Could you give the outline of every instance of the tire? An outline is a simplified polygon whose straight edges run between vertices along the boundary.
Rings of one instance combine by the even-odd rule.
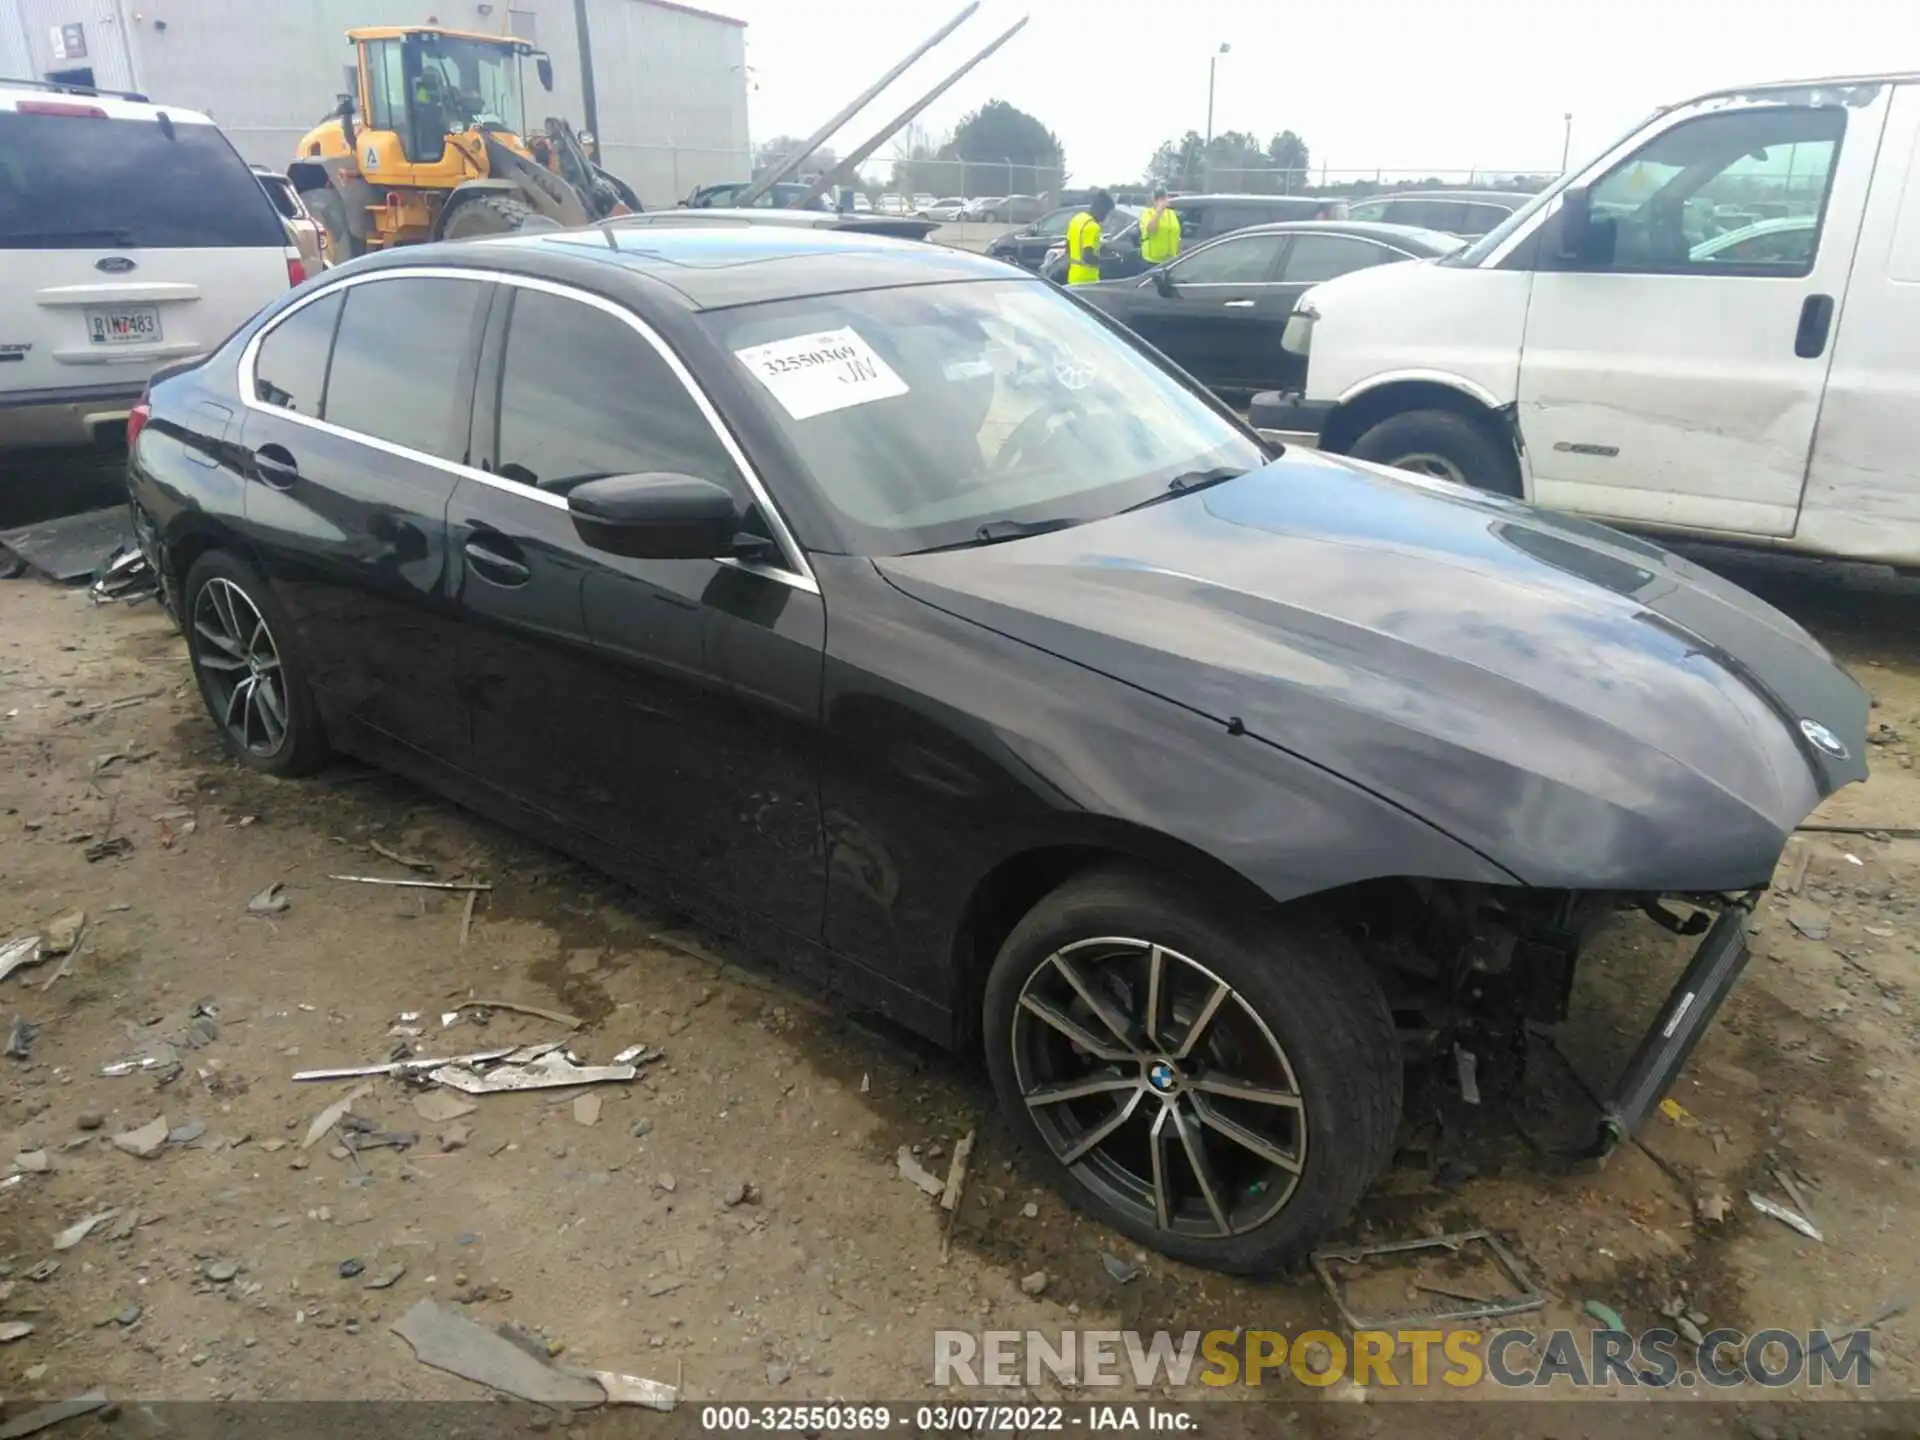
[[[1401,1059],[1393,1020],[1378,982],[1339,932],[1313,916],[1264,917],[1211,903],[1164,876],[1130,868],[1102,868],[1070,880],[1029,911],[1004,943],[988,979],[983,1014],[989,1070],[1007,1120],[1071,1202],[1144,1245],[1193,1264],[1234,1273],[1263,1273],[1295,1264],[1342,1222],[1391,1157],[1403,1098]],[[1154,953],[1160,956],[1160,1018],[1152,1044],[1141,1037]],[[1188,1140],[1196,1140],[1217,1203],[1205,1204]],[[1048,1086],[1099,1086],[1096,1090],[1044,1099]],[[1075,1044],[1055,1022],[1061,1018],[1106,1057]],[[1161,1186],[1153,1182],[1152,1135],[1161,1137]],[[1228,1135],[1222,1120],[1266,1146],[1259,1151]],[[1258,1100],[1219,1088],[1259,1081]],[[1088,993],[1121,1025],[1103,1028]],[[1082,1155],[1073,1152],[1111,1124],[1114,1128]]]
[[[1521,476],[1512,447],[1499,438],[1490,424],[1454,411],[1428,409],[1390,416],[1363,433],[1349,449],[1354,457],[1515,498],[1522,498]]]
[[[341,193],[330,186],[304,192],[301,197],[309,212],[321,227],[323,257],[329,266],[340,265],[365,253],[365,245],[352,235],[348,226],[345,202]]]
[[[253,567],[227,552],[211,551],[195,560],[183,586],[184,629],[194,674],[209,714],[228,749],[239,761],[262,773],[286,777],[313,773],[328,757],[327,741],[297,653],[290,650],[294,629],[265,581]]]
[[[552,230],[563,228],[518,197],[496,192],[474,196],[458,203],[446,218],[439,236],[445,240],[460,240],[521,231]]]

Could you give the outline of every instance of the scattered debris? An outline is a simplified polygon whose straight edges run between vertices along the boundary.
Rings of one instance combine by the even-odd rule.
[[[669,1172],[663,1172],[653,1180],[654,1187],[672,1194],[676,1188],[675,1177]]]
[[[167,1142],[171,1130],[164,1115],[135,1130],[121,1132],[112,1137],[113,1145],[125,1153],[144,1159],[157,1155]]]
[[[343,1279],[351,1279],[359,1277],[364,1271],[365,1267],[363,1262],[356,1258],[349,1258],[340,1262],[337,1267],[337,1275]]]
[[[768,1385],[777,1386],[785,1384],[791,1376],[791,1367],[780,1362],[768,1361],[764,1366],[764,1372]]]
[[[418,857],[408,856],[395,851],[375,839],[370,839],[368,845],[373,852],[405,868],[421,874],[432,874],[436,867],[433,862]]]
[[[1805,1195],[1789,1169],[1781,1163],[1776,1162],[1769,1165],[1769,1170],[1801,1215],[1811,1223],[1817,1225],[1817,1218]]]
[[[454,1124],[440,1135],[438,1142],[441,1153],[452,1153],[466,1147],[471,1139],[471,1128],[464,1124]]]
[[[1716,1224],[1723,1222],[1732,1211],[1734,1202],[1731,1193],[1725,1185],[1715,1179],[1703,1179],[1695,1189],[1693,1203],[1696,1215],[1703,1223]]]
[[[1824,1238],[1821,1232],[1805,1217],[1770,1199],[1750,1190],[1749,1199],[1755,1209],[1768,1216],[1778,1220],[1805,1236],[1817,1242],[1824,1243]]]
[[[463,949],[467,944],[471,929],[478,896],[478,891],[467,891],[459,934],[459,944]],[[453,1022],[443,1017],[443,1028]],[[456,1019],[458,1012],[453,1012]]]
[[[59,1233],[53,1241],[53,1248],[57,1251],[66,1251],[76,1246],[98,1227],[119,1214],[117,1207],[92,1214],[71,1225]]]
[[[463,881],[444,881],[403,878],[375,877],[337,874],[326,877],[331,880],[350,883],[361,883],[380,886],[466,892],[489,892],[492,888],[491,883]]]
[[[1624,1321],[1617,1311],[1599,1300],[1587,1300],[1582,1307],[1584,1313],[1598,1322],[1607,1330],[1617,1332],[1624,1332],[1626,1328]]]
[[[942,1209],[950,1212],[955,1211],[960,1203],[966,1182],[968,1165],[975,1141],[975,1132],[970,1129],[955,1146],[941,1198]]]
[[[1045,1270],[1038,1270],[1023,1277],[1019,1283],[1021,1291],[1028,1296],[1035,1297],[1042,1295],[1048,1286],[1050,1277]]]
[[[44,1283],[61,1269],[61,1261],[47,1257],[24,1272],[26,1279],[37,1283]]]
[[[593,1407],[605,1402],[608,1392],[598,1380],[556,1370],[490,1330],[439,1308],[433,1301],[422,1299],[391,1328],[411,1346],[419,1362],[536,1404]]]
[[[137,1059],[112,1062],[102,1067],[100,1072],[102,1076],[112,1077],[123,1076],[144,1070],[170,1068],[178,1068],[178,1060],[152,1055],[148,1055]]]
[[[83,853],[86,860],[90,863],[96,863],[105,859],[122,857],[131,852],[134,847],[132,840],[124,836],[111,836],[89,844]]]
[[[372,1087],[363,1084],[340,1100],[328,1106],[316,1115],[300,1145],[301,1150],[309,1149],[333,1129],[348,1112],[355,1101],[370,1092]],[[295,1075],[296,1080],[302,1077]]]
[[[258,892],[248,900],[245,909],[248,914],[267,916],[285,914],[290,907],[290,899],[282,882],[276,881]]]
[[[19,1321],[0,1322],[0,1344],[9,1344],[31,1335],[35,1328],[31,1323]]]
[[[610,1063],[617,1064],[635,1064],[641,1062],[641,1057],[647,1053],[647,1045],[640,1043],[626,1048],[615,1054]],[[657,1054],[647,1058],[654,1060],[661,1058]]]
[[[73,908],[64,911],[47,921],[42,941],[43,953],[47,958],[67,955],[76,949],[86,929],[87,917],[83,909]]]
[[[291,1078],[297,1082],[332,1081],[346,1079],[422,1073],[450,1065],[475,1065],[508,1059],[521,1052],[514,1047],[503,1047],[461,1056],[423,1059],[409,1058],[368,1065],[312,1070],[297,1072]]]
[[[14,1163],[15,1171],[23,1173],[48,1173],[51,1168],[51,1161],[47,1151],[40,1149],[17,1153]]]
[[[190,1120],[184,1124],[170,1130],[167,1137],[168,1143],[180,1146],[190,1144],[199,1139],[206,1133],[207,1127],[204,1122]]]
[[[96,1111],[84,1111],[75,1117],[76,1128],[82,1131],[91,1132],[101,1129],[106,1121],[103,1113]]]
[[[16,1014],[11,1026],[4,1054],[14,1059],[25,1060],[30,1059],[30,1046],[37,1036],[39,1026]]]
[[[237,1262],[226,1259],[217,1259],[206,1262],[201,1272],[206,1279],[217,1284],[230,1283],[239,1273],[241,1268]]]
[[[577,1030],[585,1024],[584,1020],[568,1013],[514,1001],[494,1000],[473,1000],[460,1003],[455,1008],[455,1013],[471,1010],[505,1010],[545,1019],[564,1026],[570,1030]]]
[[[350,1115],[342,1119],[343,1147],[352,1153],[385,1148],[405,1151],[418,1142],[417,1132],[403,1132],[383,1131],[371,1128],[372,1122]]]
[[[1806,906],[1794,906],[1788,913],[1788,924],[1806,939],[1818,941],[1827,939],[1831,931],[1830,921],[1825,911]]]
[[[1036,1202],[1029,1201],[1022,1206],[1021,1213],[1024,1219],[1037,1219],[1039,1215],[1039,1208]]]
[[[723,1193],[720,1202],[723,1208],[732,1209],[744,1204],[758,1203],[758,1191],[751,1183],[744,1180],[734,1180]]]
[[[602,1098],[597,1094],[590,1093],[577,1096],[572,1103],[573,1118],[579,1125],[588,1126],[595,1125],[600,1117]]]
[[[1124,1285],[1137,1279],[1144,1273],[1142,1267],[1111,1252],[1101,1252],[1102,1266],[1108,1276],[1117,1283]]]
[[[1457,1083],[1462,1099],[1469,1105],[1478,1106],[1482,1103],[1477,1074],[1477,1055],[1455,1042],[1453,1049]]]
[[[42,940],[40,936],[34,935],[20,938],[9,942],[0,949],[0,981],[3,981],[17,969],[38,964],[45,958],[42,952]]]
[[[407,1266],[403,1263],[396,1263],[370,1276],[365,1280],[363,1288],[371,1290],[382,1290],[389,1289],[407,1273]]]
[[[916,1186],[929,1196],[939,1197],[944,1194],[945,1187],[944,1182],[921,1165],[908,1146],[902,1145],[897,1152],[897,1165],[900,1176]]]
[[[135,1303],[121,1309],[114,1317],[114,1322],[124,1328],[130,1327],[139,1321],[143,1313],[143,1308]]]
[[[415,1098],[414,1105],[416,1112],[423,1120],[433,1124],[443,1124],[460,1118],[476,1111],[479,1106],[457,1094],[439,1089],[424,1092]]]
[[[1669,1097],[1661,1100],[1658,1106],[1659,1113],[1671,1123],[1681,1128],[1697,1128],[1698,1122],[1693,1115],[1674,1099]]]
[[[0,1440],[18,1440],[64,1422],[106,1408],[109,1403],[105,1390],[95,1389],[72,1399],[50,1403],[0,1424]]]
[[[630,1081],[638,1074],[635,1065],[577,1066],[556,1048],[524,1064],[504,1064],[481,1074],[463,1064],[450,1064],[430,1072],[429,1077],[438,1083],[469,1094],[489,1094],[596,1083]]]
[[[601,1387],[609,1404],[642,1406],[665,1412],[673,1410],[678,1398],[678,1387],[650,1379],[608,1371],[584,1372]]]
[[[1429,1325],[1512,1315],[1543,1308],[1550,1299],[1503,1244],[1487,1229],[1475,1230],[1352,1248],[1326,1248],[1312,1252],[1311,1264],[1347,1330],[1404,1328],[1408,1324]],[[1364,1266],[1373,1257],[1415,1255],[1423,1251],[1441,1251],[1458,1257],[1471,1246],[1484,1246],[1517,1294],[1484,1301],[1474,1299],[1455,1309],[1427,1308],[1399,1315],[1359,1316],[1349,1306],[1339,1266]]]

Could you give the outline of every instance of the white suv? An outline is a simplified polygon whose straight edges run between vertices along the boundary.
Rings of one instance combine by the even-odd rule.
[[[227,139],[208,117],[133,96],[0,79],[0,449],[115,442],[154,369],[170,361],[211,350],[267,301],[304,278],[304,266],[266,193]]]

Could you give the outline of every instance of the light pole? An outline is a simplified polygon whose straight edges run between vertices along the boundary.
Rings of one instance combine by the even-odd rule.
[[[1561,168],[1561,173],[1565,173],[1568,167],[1570,156],[1571,128],[1573,117],[1572,112],[1566,112],[1564,116],[1563,150]]]
[[[1210,190],[1212,185],[1211,146],[1213,135],[1215,86],[1218,57],[1230,53],[1231,48],[1229,42],[1221,42],[1217,50],[1210,58],[1205,145],[1203,151],[1205,185]]]

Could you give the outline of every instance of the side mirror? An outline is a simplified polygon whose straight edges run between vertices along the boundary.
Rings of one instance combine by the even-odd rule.
[[[1576,185],[1563,193],[1558,218],[1558,258],[1565,262],[1582,265],[1603,265],[1611,262],[1615,230],[1612,221],[1596,222],[1592,216],[1590,189]]]
[[[350,93],[341,93],[338,97],[335,113],[338,118],[350,119],[357,110],[355,96]]]
[[[1163,266],[1155,269],[1152,273],[1152,281],[1154,289],[1164,298],[1173,298],[1177,293],[1177,287],[1167,268]]]
[[[733,496],[717,483],[681,474],[650,473],[604,477],[574,486],[566,499],[580,538],[595,549],[635,559],[708,559],[735,554],[738,513]]]
[[[550,92],[553,88],[554,71],[551,58],[547,53],[542,52],[536,55],[536,73],[543,89]]]
[[[1301,428],[1298,422],[1297,397],[1276,390],[1256,393],[1251,399],[1248,410],[1248,422],[1256,431],[1294,431]]]

